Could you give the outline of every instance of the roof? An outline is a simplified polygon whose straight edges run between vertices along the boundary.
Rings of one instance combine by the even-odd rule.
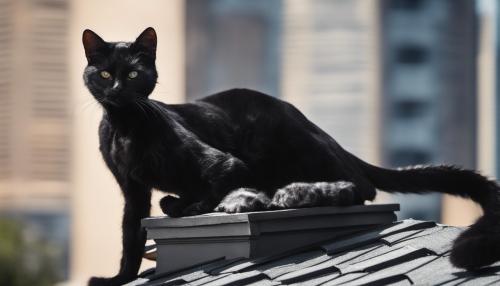
[[[405,220],[336,238],[317,245],[253,259],[246,258],[218,259],[173,272],[157,274],[151,269],[142,273],[140,278],[128,285],[204,285],[211,286],[234,285],[394,285],[430,284],[435,285],[494,285],[500,282],[500,264],[495,264],[478,272],[470,272],[452,267],[448,258],[453,240],[462,232],[462,228],[440,225],[433,222],[412,220]]]

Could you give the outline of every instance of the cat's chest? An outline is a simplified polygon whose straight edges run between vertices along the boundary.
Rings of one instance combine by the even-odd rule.
[[[129,163],[131,159],[131,155],[132,141],[129,137],[125,136],[121,136],[115,133],[111,142],[110,150],[110,154],[111,158],[116,165],[120,167],[125,167]]]
[[[165,177],[168,167],[165,160],[168,156],[164,150],[158,148],[157,144],[153,144],[155,141],[146,143],[141,138],[125,136],[120,136],[119,134],[115,134],[110,142],[109,155],[115,166],[122,176],[131,176],[140,181],[148,182],[152,184],[161,177]]]

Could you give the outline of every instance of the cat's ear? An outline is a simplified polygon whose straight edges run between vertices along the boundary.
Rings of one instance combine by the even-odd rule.
[[[155,31],[152,27],[148,27],[138,36],[134,43],[134,45],[137,49],[142,51],[151,56],[153,59],[156,58],[157,36]]]
[[[95,56],[100,54],[105,50],[107,46],[105,41],[94,32],[88,29],[86,29],[83,33],[82,37],[82,41],[84,46],[86,56],[89,62],[91,61],[92,57],[96,57]]]

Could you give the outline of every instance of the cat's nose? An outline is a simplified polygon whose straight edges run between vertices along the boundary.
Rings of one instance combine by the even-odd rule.
[[[115,80],[113,83],[113,85],[109,90],[108,94],[111,95],[116,95],[120,92],[122,88],[122,84],[119,80]]]
[[[122,86],[122,84],[120,80],[115,80],[112,87],[113,90],[120,90]]]

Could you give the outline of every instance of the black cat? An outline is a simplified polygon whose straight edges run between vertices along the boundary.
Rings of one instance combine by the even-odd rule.
[[[123,223],[123,252],[119,274],[111,278],[91,278],[89,285],[119,285],[136,278],[144,248],[145,234],[140,225],[140,220],[149,215],[152,188],[177,194],[178,198],[168,195],[160,201],[162,211],[173,217],[206,213],[214,210],[231,212],[325,205],[342,205],[363,204],[365,200],[374,200],[377,188],[391,192],[412,193],[441,192],[470,198],[482,206],[485,214],[455,241],[451,257],[453,264],[461,268],[474,269],[500,260],[499,188],[496,183],[474,172],[450,166],[411,167],[397,170],[383,169],[364,162],[340,147],[335,140],[311,122],[291,104],[255,91],[243,89],[233,89],[209,96],[193,103],[169,105],[148,98],[155,86],[158,74],[155,66],[156,34],[153,28],[148,28],[132,43],[107,43],[89,29],[83,32],[83,42],[88,63],[84,73],[85,84],[95,98],[104,107],[104,115],[99,129],[100,149],[106,163],[121,187],[125,200]]]

